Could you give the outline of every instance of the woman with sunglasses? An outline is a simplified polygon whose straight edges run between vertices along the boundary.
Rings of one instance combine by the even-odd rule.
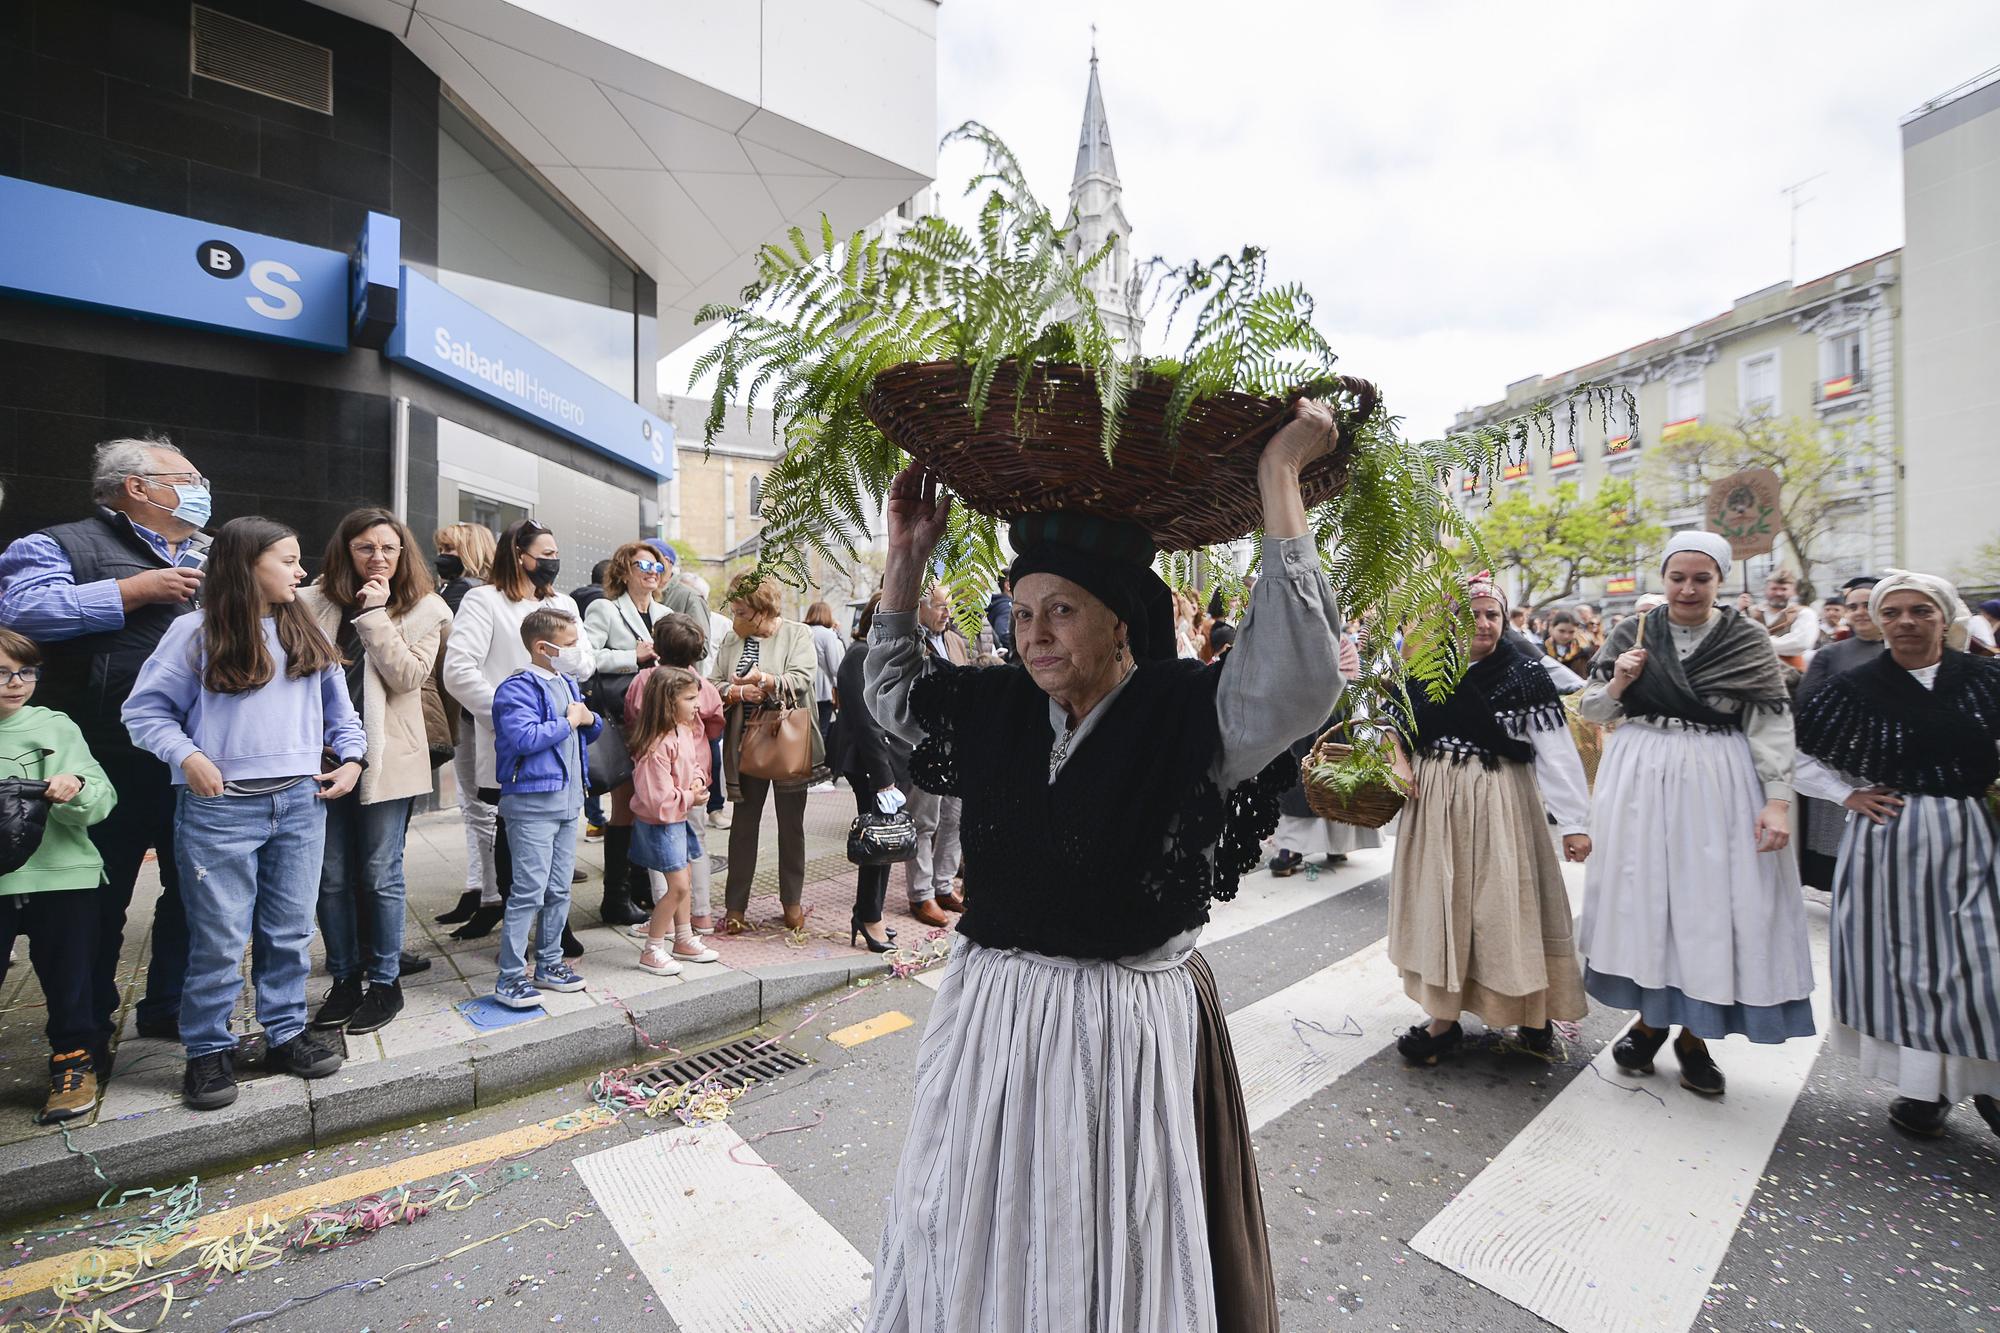
[[[559,610],[583,623],[572,596],[555,590],[561,567],[560,548],[553,531],[533,519],[524,519],[508,526],[500,535],[488,584],[467,591],[452,624],[444,656],[444,682],[451,695],[473,716],[477,787],[473,793],[459,793],[495,808],[495,885],[483,889],[480,905],[452,938],[471,939],[488,936],[504,916],[502,895],[511,878],[511,857],[507,845],[504,821],[498,818],[499,787],[494,742],[493,700],[498,684],[530,664],[519,628],[531,612],[544,608]],[[564,665],[580,679],[588,679],[595,662],[589,640],[580,634],[572,657]],[[565,957],[578,957],[583,952],[566,925],[564,932]]]
[[[595,654],[596,675],[604,678],[599,697],[619,703],[604,710],[609,722],[622,722],[622,703],[631,680],[639,670],[654,664],[653,626],[670,610],[656,598],[669,572],[659,552],[646,543],[634,541],[619,547],[610,560],[602,583],[604,596],[588,605],[584,632]],[[632,784],[629,780],[611,791],[612,807],[604,838],[604,892],[600,916],[606,925],[634,925],[648,920],[653,906],[645,872],[634,870],[628,859],[633,833]]]

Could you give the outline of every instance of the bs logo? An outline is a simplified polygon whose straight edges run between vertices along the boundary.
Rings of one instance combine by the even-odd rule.
[[[226,280],[247,275],[250,283],[261,295],[244,297],[245,302],[253,312],[274,320],[293,320],[303,312],[303,302],[300,293],[286,283],[298,283],[302,276],[290,265],[274,260],[261,260],[246,264],[242,252],[230,242],[210,239],[200,244],[196,254],[198,265],[211,276]]]

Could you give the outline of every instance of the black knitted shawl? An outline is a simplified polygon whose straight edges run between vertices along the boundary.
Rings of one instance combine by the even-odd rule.
[[[1048,697],[1021,667],[957,668],[936,665],[912,687],[912,711],[926,735],[912,758],[911,776],[923,791],[962,798],[961,834],[966,905],[958,930],[978,944],[1080,958],[1109,959],[1145,952],[1207,921],[1209,899],[1230,899],[1277,824],[1279,793],[1297,778],[1297,764],[1281,752],[1259,774],[1224,793],[1212,774],[1222,746],[1215,696],[1223,666],[1170,659],[1141,663],[1051,784],[1047,776],[1053,741]]]
[[[1531,731],[1565,729],[1567,722],[1561,699],[1546,668],[1521,652],[1504,635],[1488,655],[1472,664],[1447,700],[1434,703],[1421,685],[1412,686],[1412,716],[1404,734],[1419,756],[1461,762],[1475,756],[1487,770],[1496,769],[1501,759],[1524,764],[1533,760],[1533,745],[1526,737]]]
[[[1646,719],[1677,718],[1709,730],[1736,730],[1752,709],[1783,713],[1790,710],[1790,691],[1767,632],[1732,608],[1721,608],[1718,619],[1684,662],[1679,658],[1671,631],[1667,606],[1618,624],[1593,661],[1591,677],[1602,682],[1613,678],[1618,657],[1638,645],[1649,650],[1645,669],[1626,689],[1621,699],[1626,716]],[[1743,708],[1738,714],[1711,707],[1708,697],[1734,698]]]
[[[1956,798],[1980,798],[2000,775],[2000,661],[1946,650],[1932,688],[1927,690],[1887,653],[1837,675],[1808,699],[1798,719],[1798,747],[1828,766],[1898,792]]]

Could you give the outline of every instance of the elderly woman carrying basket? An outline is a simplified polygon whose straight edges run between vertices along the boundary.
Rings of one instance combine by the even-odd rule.
[[[1788,688],[1765,630],[1714,600],[1732,564],[1728,541],[1713,533],[1688,531],[1670,538],[1662,564],[1668,604],[1615,628],[1594,660],[1579,712],[1592,723],[1624,722],[1612,734],[1597,777],[1587,893],[1580,935],[1587,993],[1605,1005],[1639,1011],[1639,1018],[1613,1048],[1614,1060],[1628,1073],[1647,1074],[1672,1025],[1683,1029],[1674,1046],[1682,1088],[1706,1096],[1722,1096],[1726,1082],[1705,1041],[1737,1033],[1762,1044],[1813,1034],[1811,961],[1796,859],[1786,852],[1794,747]]]
[[[1590,855],[1589,798],[1583,767],[1557,688],[1541,661],[1522,652],[1506,637],[1507,606],[1490,575],[1481,574],[1467,587],[1473,617],[1472,666],[1442,703],[1416,688],[1406,744],[1416,755],[1415,775],[1404,774],[1413,798],[1403,813],[1391,884],[1388,951],[1408,994],[1429,1016],[1402,1035],[1397,1048],[1411,1063],[1432,1065],[1462,1043],[1461,1012],[1474,1013],[1490,1028],[1518,1025],[1522,1044],[1545,1055],[1556,1050],[1552,1020],[1580,1020],[1588,1009],[1571,929],[1572,912],[1549,826],[1551,816],[1562,837],[1562,857],[1580,863]]]
[[[1266,447],[1259,464],[1265,571],[1227,668],[1177,659],[1170,593],[1151,568],[1152,544],[1138,529],[1071,514],[1043,515],[1013,523],[1016,667],[926,666],[912,615],[948,506],[919,467],[899,475],[890,495],[889,562],[865,673],[875,717],[914,747],[914,781],[963,799],[967,907],[919,1052],[915,1112],[903,1156],[877,1261],[870,1330],[1034,1328],[1060,1333],[1277,1328],[1275,1290],[1241,1094],[1212,976],[1194,948],[1212,897],[1229,898],[1277,820],[1277,793],[1296,774],[1286,745],[1330,712],[1338,696],[1336,608],[1308,530],[1298,473],[1335,444],[1331,413],[1308,401]]]
[[[1949,582],[1931,576],[1891,570],[1870,592],[1869,615],[1883,632],[1889,650],[1832,678],[1805,703],[1799,723],[1799,789],[1851,810],[1839,850],[1832,890],[1831,961],[1836,1049],[1859,1059],[1863,1073],[1897,1087],[1888,1118],[1909,1134],[1938,1137],[1954,1104],[1969,1095],[1992,1130],[2000,1135],[2000,829],[1988,796],[2000,774],[2000,662],[1966,654],[1968,611]]]

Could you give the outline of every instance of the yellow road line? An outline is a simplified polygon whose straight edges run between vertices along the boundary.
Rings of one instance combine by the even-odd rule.
[[[891,1010],[877,1016],[830,1033],[827,1039],[845,1048],[851,1048],[869,1040],[913,1026],[913,1019],[899,1011]]]
[[[320,1209],[368,1197],[405,1185],[558,1143],[614,1122],[589,1112],[553,1118],[401,1160],[395,1164],[353,1172],[202,1217],[191,1229],[170,1242],[172,1253],[240,1232],[249,1224],[283,1221]],[[114,1265],[131,1262],[132,1250],[95,1246],[41,1259],[0,1271],[0,1307],[10,1300],[49,1288],[65,1278],[81,1274],[91,1265]]]

